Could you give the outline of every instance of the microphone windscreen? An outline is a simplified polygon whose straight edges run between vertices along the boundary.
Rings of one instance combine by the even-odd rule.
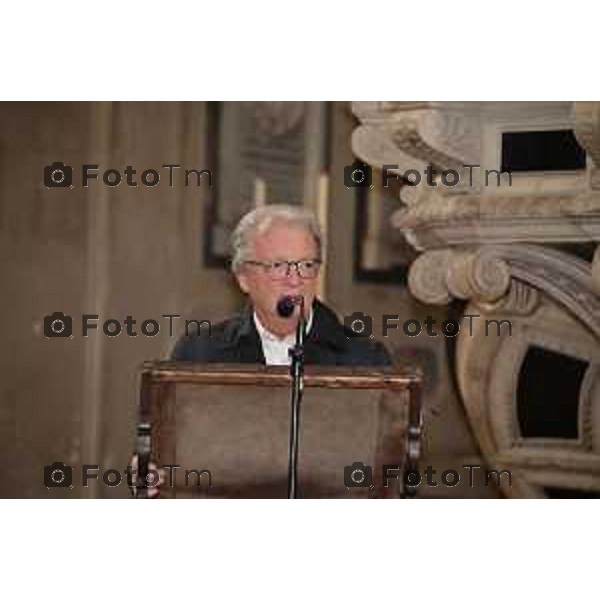
[[[292,296],[285,296],[279,300],[276,307],[278,315],[283,318],[289,318],[293,314],[296,303]]]

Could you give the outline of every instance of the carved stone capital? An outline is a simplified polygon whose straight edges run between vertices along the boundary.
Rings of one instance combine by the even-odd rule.
[[[446,249],[426,252],[418,257],[411,266],[409,274],[409,288],[415,297],[427,304],[447,304],[452,298],[467,299],[471,298],[481,302],[495,302],[507,292],[510,282],[510,274],[508,266],[502,259],[482,248],[471,251]]]
[[[533,300],[532,294],[539,292],[543,293],[582,323],[589,331],[600,339],[600,296],[596,293],[598,266],[598,250],[593,267],[581,259],[550,248],[523,244],[479,247],[471,250],[455,249],[431,250],[420,255],[411,266],[408,280],[410,292],[423,303],[443,305],[448,303],[453,297],[464,300],[468,299],[480,306],[497,306],[502,299],[504,310],[514,306],[517,310],[526,312],[525,306]],[[524,286],[534,291],[525,293]]]

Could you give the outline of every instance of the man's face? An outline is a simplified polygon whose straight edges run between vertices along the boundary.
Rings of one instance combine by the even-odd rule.
[[[311,306],[317,292],[318,277],[311,279],[300,277],[295,266],[291,266],[287,276],[274,279],[270,273],[260,265],[245,264],[236,275],[241,289],[249,295],[251,301],[261,320],[265,325],[272,324],[294,323],[296,319],[283,320],[278,316],[276,308],[278,300],[287,295],[303,295],[307,309]],[[294,261],[318,259],[317,246],[312,234],[306,228],[275,223],[263,233],[254,235],[250,242],[251,259],[257,261]]]

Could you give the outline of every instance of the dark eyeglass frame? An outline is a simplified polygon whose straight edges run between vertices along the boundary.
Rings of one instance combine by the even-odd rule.
[[[292,266],[294,266],[299,277],[303,279],[312,279],[316,278],[323,261],[319,259],[305,259],[300,261],[278,260],[268,261],[246,260],[242,263],[262,267],[267,274],[273,279],[283,279],[290,276]],[[310,263],[315,265],[315,271],[314,275],[307,276],[302,274],[301,269],[301,265],[304,265],[307,269],[306,263]],[[285,274],[275,275],[273,274],[278,265],[285,265],[286,267]]]

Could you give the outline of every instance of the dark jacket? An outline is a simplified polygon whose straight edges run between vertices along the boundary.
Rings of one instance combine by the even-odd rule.
[[[233,317],[213,326],[210,337],[204,333],[199,337],[195,335],[180,338],[173,349],[171,360],[180,361],[234,363],[265,363],[261,340],[255,326],[251,305]],[[347,329],[342,325],[332,310],[319,301],[315,301],[312,325],[306,339],[304,348],[306,364],[358,366],[388,366],[393,363],[383,344],[370,339],[346,336]]]

